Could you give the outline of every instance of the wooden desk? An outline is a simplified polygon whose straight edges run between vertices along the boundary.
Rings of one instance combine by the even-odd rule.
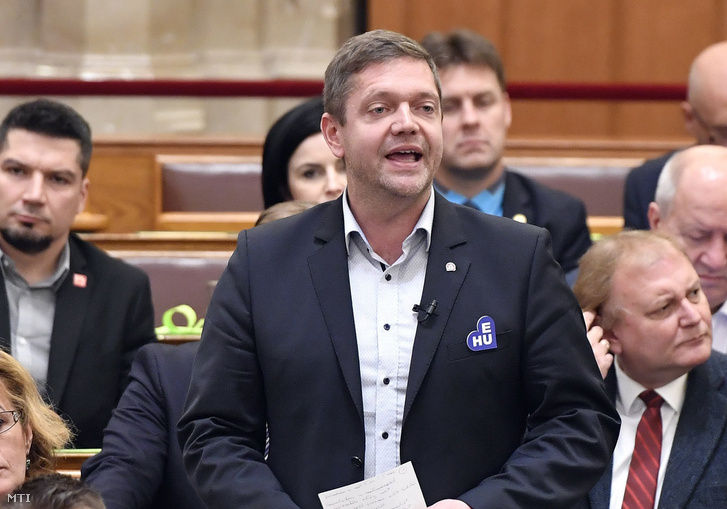
[[[80,234],[81,238],[92,243],[103,250],[110,251],[145,251],[149,250],[160,251],[235,251],[238,233],[224,232],[202,232],[194,231],[188,232],[166,231],[144,231],[135,233],[92,233]]]
[[[101,451],[98,449],[61,449],[55,451],[56,464],[54,469],[59,473],[69,475],[75,478],[80,478],[80,473],[81,467],[86,460]]]

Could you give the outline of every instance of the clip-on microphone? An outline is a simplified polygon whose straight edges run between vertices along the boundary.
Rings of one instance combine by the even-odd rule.
[[[426,307],[416,304],[413,306],[412,311],[418,312],[418,322],[424,322],[426,319],[435,314],[434,312],[438,304],[436,300],[432,300]]]

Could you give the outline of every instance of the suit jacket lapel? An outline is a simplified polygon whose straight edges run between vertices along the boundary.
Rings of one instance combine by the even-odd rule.
[[[322,246],[307,259],[317,297],[347,386],[358,412],[363,420],[363,407],[360,369],[348,271],[348,257],[345,244],[343,221],[342,199],[338,198],[325,212],[320,229],[315,236]],[[340,284],[343,280],[347,284]]]
[[[415,338],[408,380],[407,392],[403,416],[405,420],[441,340],[445,326],[449,319],[454,303],[470,267],[470,259],[463,250],[456,250],[452,248],[466,243],[466,238],[454,206],[438,193],[435,198],[435,210],[431,242],[421,303],[428,303],[435,299],[438,303],[434,315],[419,323]],[[449,272],[446,267],[449,262],[453,262],[457,269]]]
[[[693,369],[689,375],[686,394],[664,480],[659,507],[685,507],[693,492],[699,479],[701,479],[714,450],[727,427],[727,399],[720,397],[714,397],[718,394],[717,389],[725,383],[724,378],[712,370],[710,360],[706,363]]]
[[[2,271],[0,271],[0,347],[10,354],[11,350],[11,332],[10,327],[9,304],[7,297],[7,292],[5,288],[5,280]]]
[[[523,187],[520,181],[515,177],[506,169],[505,172],[505,191],[503,199],[503,217],[513,218],[517,213],[525,216],[526,222],[531,223],[535,215],[532,202],[531,203],[530,195]]]
[[[49,358],[49,364],[47,380],[48,394],[54,404],[59,405],[65,389],[80,338],[81,329],[83,324],[90,295],[95,281],[89,274],[85,258],[71,238],[70,245],[70,270],[57,292],[56,305]],[[75,284],[75,274],[86,275],[85,286]],[[113,309],[107,311],[113,314]],[[98,369],[104,369],[102,365]]]

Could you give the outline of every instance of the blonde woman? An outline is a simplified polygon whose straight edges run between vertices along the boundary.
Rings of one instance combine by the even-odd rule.
[[[0,351],[0,496],[4,497],[27,479],[53,472],[54,460],[53,449],[62,448],[69,442],[71,434],[67,425],[43,400],[32,377],[15,359],[5,352]]]

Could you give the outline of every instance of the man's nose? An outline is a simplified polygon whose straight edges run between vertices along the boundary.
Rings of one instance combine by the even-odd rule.
[[[462,123],[469,126],[477,124],[479,120],[479,115],[478,117],[477,111],[472,101],[468,99],[462,102],[461,110],[462,112]]]
[[[689,298],[684,298],[682,304],[682,316],[680,322],[683,327],[689,327],[693,326],[697,324],[701,321],[702,317],[699,308],[699,303],[692,302]]]
[[[711,269],[718,270],[727,266],[727,240],[723,235],[715,233],[710,240],[703,253],[701,261]]]
[[[396,112],[396,118],[392,126],[393,134],[406,133],[414,133],[418,132],[419,128],[418,124],[415,119],[412,111],[408,104],[402,104]]]
[[[43,202],[45,199],[45,180],[44,175],[40,172],[33,172],[27,182],[27,186],[23,194],[23,198],[25,201],[36,202]]]

